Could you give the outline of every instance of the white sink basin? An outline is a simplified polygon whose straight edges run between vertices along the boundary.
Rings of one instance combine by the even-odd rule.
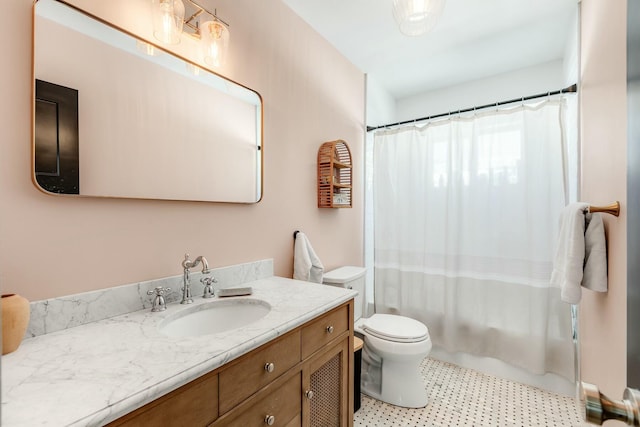
[[[169,316],[160,323],[159,329],[162,334],[172,337],[187,337],[214,334],[239,328],[257,321],[267,315],[272,308],[267,302],[256,299],[239,299],[237,300],[219,300],[208,303],[187,307]]]

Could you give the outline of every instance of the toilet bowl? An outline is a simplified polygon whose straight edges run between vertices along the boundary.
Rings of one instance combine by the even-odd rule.
[[[418,408],[426,406],[428,402],[426,387],[419,369],[421,363],[431,350],[432,346],[427,327],[417,320],[402,316],[387,314],[375,314],[368,318],[362,318],[363,310],[364,280],[365,268],[348,266],[336,269],[325,274],[323,280],[325,284],[349,288],[358,291],[354,306],[355,332],[363,337],[364,345],[362,356],[361,391],[371,397],[394,405],[411,408]]]

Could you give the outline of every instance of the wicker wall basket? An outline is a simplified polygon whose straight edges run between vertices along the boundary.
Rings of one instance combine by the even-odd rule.
[[[318,152],[317,168],[318,166],[317,176],[318,208],[352,208],[352,162],[350,150],[346,142],[342,140],[337,140],[323,143]]]

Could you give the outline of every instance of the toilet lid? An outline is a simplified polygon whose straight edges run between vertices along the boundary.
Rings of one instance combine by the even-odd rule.
[[[390,341],[399,342],[415,342],[422,341],[429,338],[429,333],[427,327],[422,323],[414,319],[398,315],[380,314],[375,314],[364,322],[363,327],[364,331],[376,337]]]

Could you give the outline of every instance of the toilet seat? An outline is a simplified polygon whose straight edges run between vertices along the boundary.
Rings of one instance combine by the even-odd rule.
[[[427,327],[422,323],[414,319],[398,315],[380,314],[375,314],[363,322],[362,328],[364,332],[383,340],[401,343],[413,343],[423,341],[429,338],[429,333]]]

